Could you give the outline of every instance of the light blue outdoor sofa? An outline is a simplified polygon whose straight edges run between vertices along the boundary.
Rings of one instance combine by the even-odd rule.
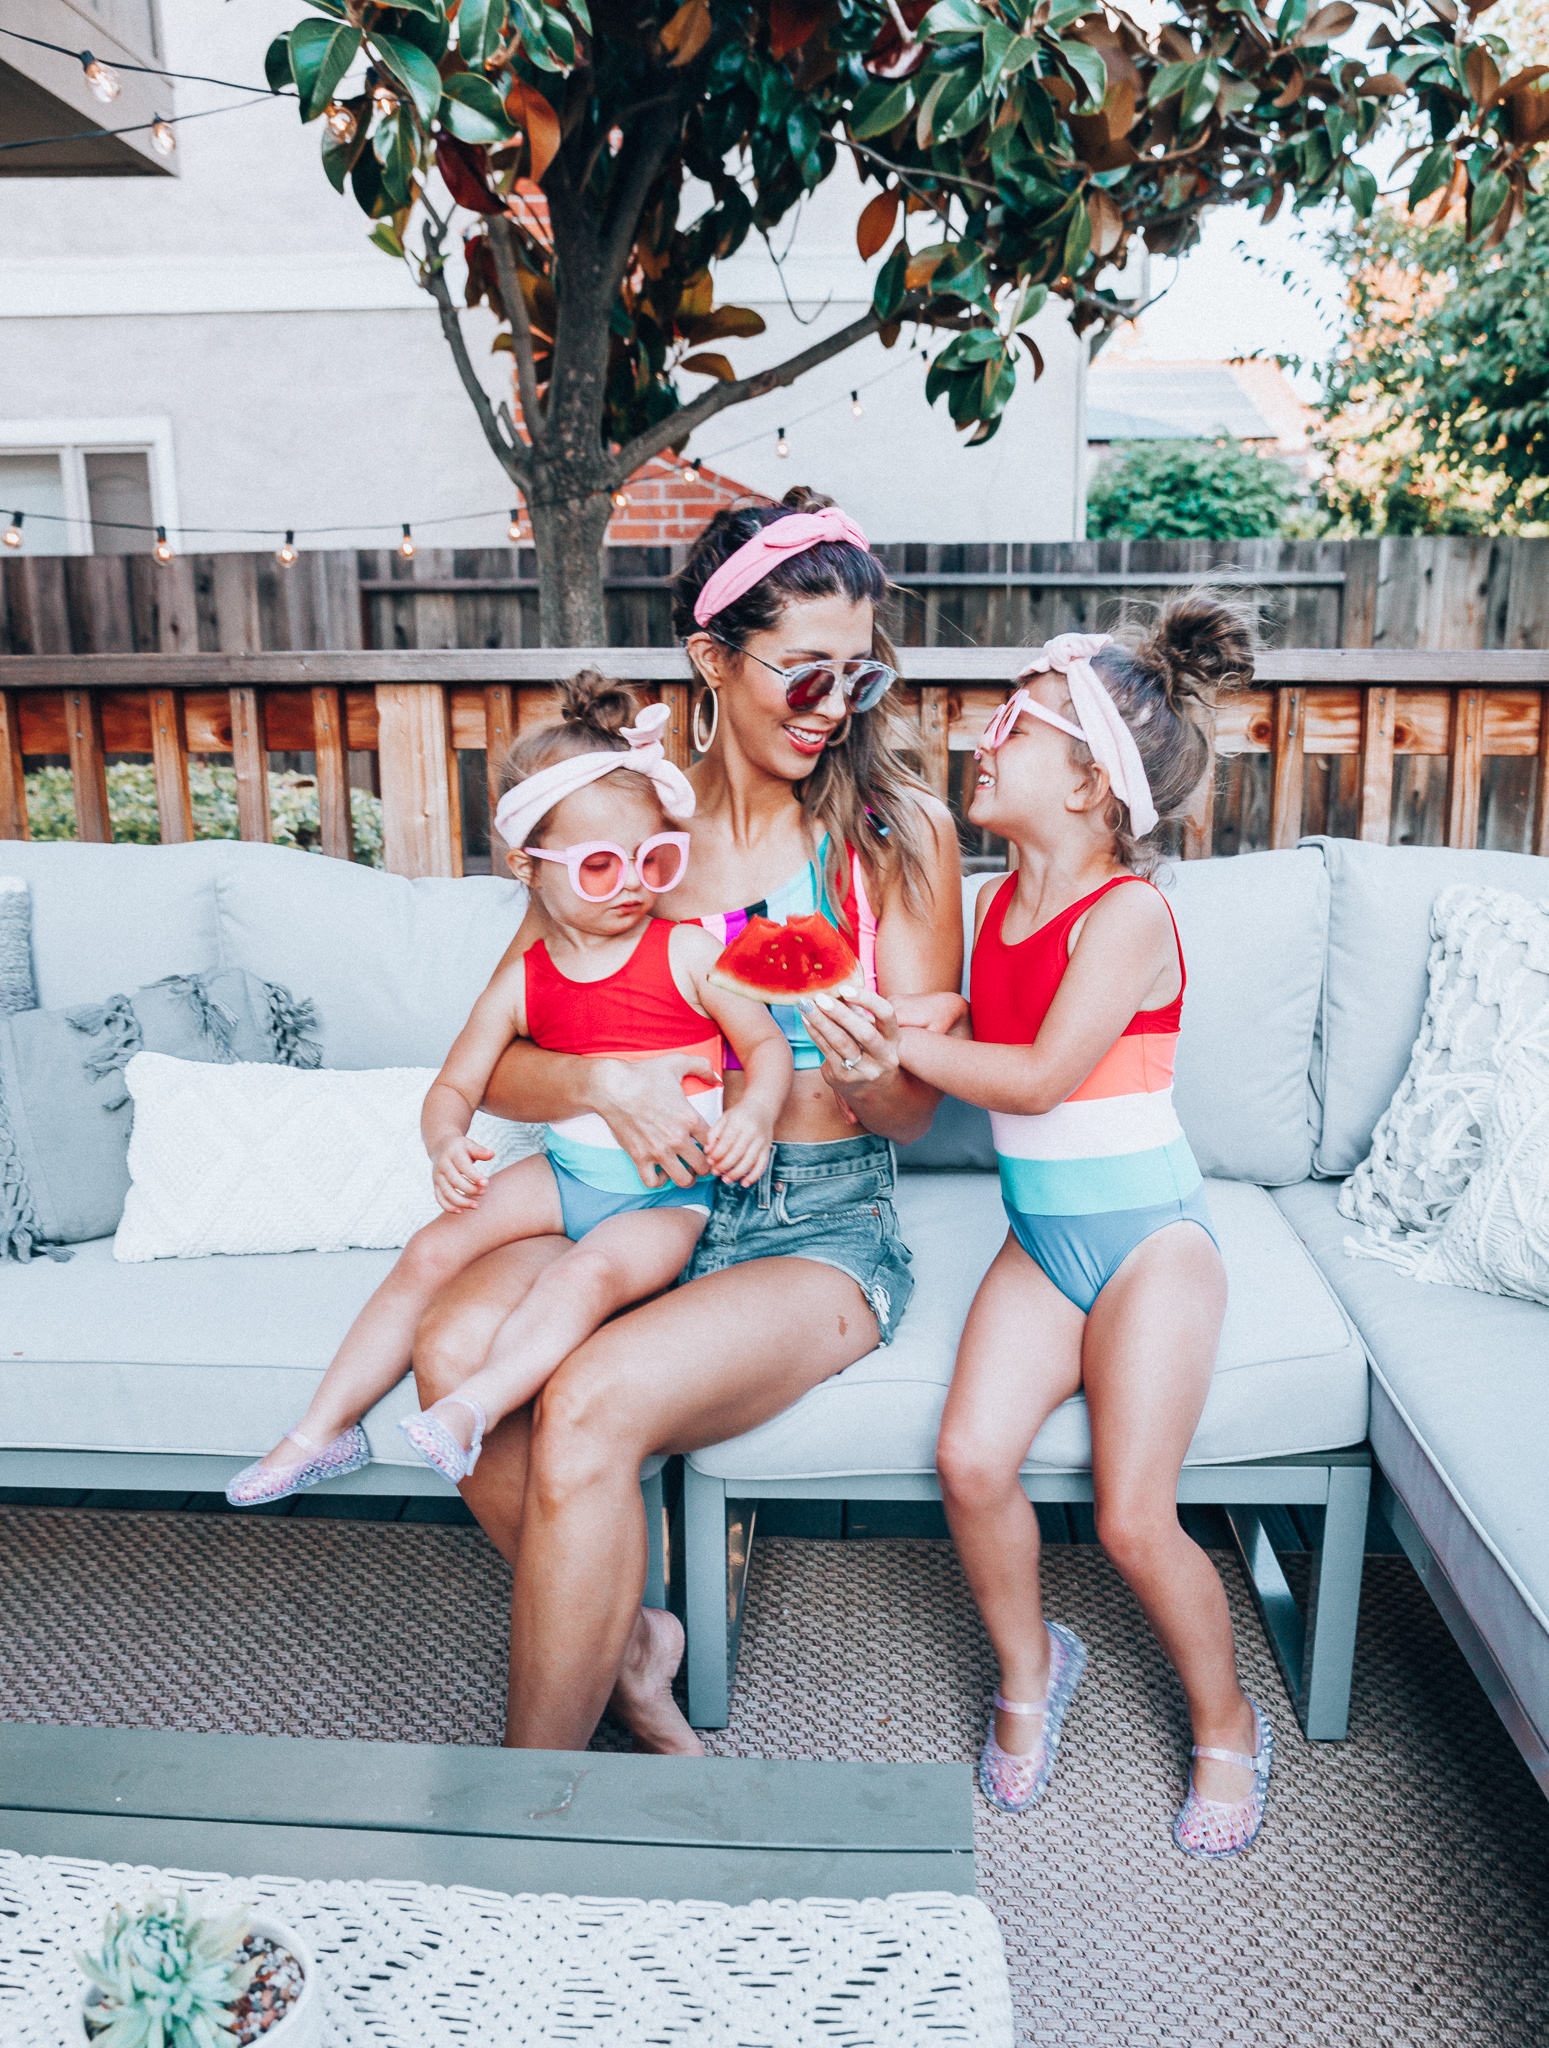
[[[1179,1498],[1226,1505],[1307,1733],[1337,1738],[1345,1727],[1372,1454],[1389,1516],[1532,1765],[1549,1786],[1549,1537],[1539,1505],[1549,1457],[1549,1309],[1411,1282],[1384,1266],[1346,1259],[1334,1198],[1404,1070],[1423,1004],[1429,903],[1460,878],[1549,895],[1541,860],[1314,841],[1295,851],[1176,865],[1170,884],[1191,967],[1177,1085],[1180,1114],[1208,1175],[1231,1280],[1231,1303],[1214,1385]],[[215,1489],[295,1418],[345,1326],[392,1256],[373,1252],[116,1265],[104,1240],[79,1247],[70,1262],[0,1265],[0,1486]],[[327,1066],[436,1065],[518,920],[515,885],[489,880],[409,881],[315,856],[226,842],[154,849],[7,842],[0,867],[31,883],[38,996],[50,1008],[97,1000],[168,975],[240,966],[318,1002]],[[753,1512],[760,1498],[932,1499],[936,1423],[964,1311],[1004,1229],[982,1118],[947,1103],[931,1136],[905,1158],[899,1206],[920,1284],[899,1336],[759,1430],[685,1461],[683,1577],[689,1614],[691,1718],[705,1727],[725,1722]],[[1035,1499],[1090,1499],[1085,1411],[1078,1397],[1050,1419],[1024,1477]],[[397,1495],[441,1490],[393,1426],[414,1398],[406,1382],[367,1418],[376,1463],[338,1488]],[[1306,1613],[1293,1600],[1258,1511],[1288,1503],[1325,1511]],[[651,1598],[662,1588],[662,1460],[642,1471],[652,1540]]]

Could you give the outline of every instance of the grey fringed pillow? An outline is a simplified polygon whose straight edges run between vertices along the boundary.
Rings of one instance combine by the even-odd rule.
[[[0,1016],[30,1010],[37,1005],[31,959],[31,916],[30,893],[27,883],[19,878],[0,875]]]
[[[130,1182],[126,1158],[133,1112],[122,1069],[142,1049],[198,1062],[251,1062],[316,1068],[321,1062],[315,1007],[239,968],[209,975],[169,977],[129,994],[64,1011],[31,1010],[0,1018],[0,1257],[69,1256],[59,1247],[112,1234],[119,1223]]]

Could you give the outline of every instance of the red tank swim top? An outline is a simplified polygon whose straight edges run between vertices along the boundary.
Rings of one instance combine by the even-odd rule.
[[[549,1051],[588,1057],[646,1059],[667,1051],[701,1052],[719,1068],[719,1032],[712,1021],[691,1007],[681,994],[671,971],[669,952],[672,922],[654,917],[628,961],[617,972],[598,981],[577,982],[556,970],[544,941],[537,941],[524,956],[527,1030],[532,1042]]]
[[[1069,963],[1069,935],[1074,924],[1106,893],[1131,881],[1154,887],[1138,875],[1118,875],[1053,917],[1015,945],[1004,942],[1002,924],[1018,879],[1013,872],[997,890],[972,951],[970,999],[973,1034],[981,1042],[1028,1045],[1035,1041]],[[1178,946],[1181,985],[1177,998],[1160,1009],[1136,1012],[1121,1035],[1175,1040],[1180,1027],[1186,971],[1175,919],[1167,904]]]

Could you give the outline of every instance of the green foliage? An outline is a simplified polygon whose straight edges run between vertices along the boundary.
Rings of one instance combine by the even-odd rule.
[[[519,443],[496,448],[519,479],[618,449],[618,475],[671,441],[661,434],[683,405],[677,373],[716,335],[757,333],[757,315],[713,304],[712,269],[754,233],[767,235],[831,174],[844,148],[879,189],[862,219],[860,245],[869,258],[897,240],[878,280],[873,314],[889,343],[901,318],[955,335],[932,367],[930,391],[977,442],[993,434],[1017,383],[1017,324],[1007,310],[1032,285],[1068,298],[1077,332],[1126,312],[1102,273],[1121,266],[1137,233],[1153,252],[1186,249],[1211,204],[1347,201],[1358,217],[1372,212],[1376,182],[1354,157],[1393,114],[1424,117],[1429,138],[1415,187],[1466,186],[1470,235],[1502,232],[1521,206],[1549,104],[1528,75],[1502,80],[1505,46],[1445,0],[1394,0],[1366,58],[1340,48],[1354,8],[1287,0],[1271,19],[1251,0],[1171,0],[1172,17],[1152,39],[1093,0],[716,0],[598,1],[595,26],[583,0],[418,0],[397,7],[320,5],[269,49],[269,76],[296,81],[304,121],[325,113],[331,93],[357,124],[348,142],[325,135],[323,168],[338,190],[348,183],[389,254],[413,248],[408,226],[433,161],[467,215],[468,303],[486,302],[510,331],[496,341],[533,370],[538,404],[567,369],[559,313],[560,298],[605,284],[605,303],[585,313],[586,334],[608,337],[600,404],[587,395],[589,447],[570,435],[565,457]],[[944,252],[926,267],[898,234],[902,201],[935,213]],[[432,290],[444,260],[440,226],[414,259]],[[503,278],[488,237],[494,216],[514,253]],[[724,357],[697,358],[706,374],[736,381]],[[524,198],[536,182],[551,204],[545,221]],[[679,217],[690,189],[707,196],[693,218]]]
[[[160,844],[160,829],[153,770],[149,764],[116,761],[107,767],[109,811],[115,843]],[[320,821],[316,780],[295,772],[270,772],[268,779],[274,844],[309,851],[320,850]],[[191,759],[188,773],[196,839],[239,839],[236,774],[233,768]],[[76,836],[71,771],[62,767],[44,767],[26,775],[26,791],[29,829],[33,840],[73,840]],[[382,800],[367,791],[351,790],[355,860],[377,868],[383,865]]]
[[[1530,194],[1523,215],[1494,248],[1470,239],[1460,207],[1440,222],[1422,226],[1410,215],[1383,210],[1364,228],[1331,238],[1328,251],[1350,276],[1348,336],[1323,376],[1324,443],[1332,462],[1322,493],[1334,516],[1356,531],[1465,533],[1510,530],[1544,517],[1549,506],[1549,311],[1542,283],[1549,264],[1549,198]]]
[[[92,2038],[97,2048],[235,2048],[236,2036],[229,2028],[230,2008],[252,1977],[254,1964],[237,1960],[239,1947],[247,1932],[247,1914],[240,1912],[207,1921],[193,1915],[185,1892],[180,1889],[175,1905],[169,1906],[153,1890],[135,1914],[115,1904],[104,1923],[100,1954],[77,1954],[78,1964],[101,1997],[93,2009]]]
[[[1298,502],[1298,488],[1291,470],[1277,458],[1261,456],[1236,441],[1166,440],[1135,443],[1104,460],[1089,488],[1087,529],[1090,537],[1168,540],[1272,537],[1284,533]]]

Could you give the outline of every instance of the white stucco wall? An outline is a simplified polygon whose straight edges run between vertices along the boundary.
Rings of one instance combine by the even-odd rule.
[[[387,545],[407,518],[426,545],[500,544],[511,494],[459,385],[432,306],[402,269],[367,244],[364,217],[329,188],[318,165],[318,128],[302,129],[290,104],[264,104],[181,127],[176,180],[11,181],[0,217],[0,422],[14,445],[31,422],[77,422],[164,419],[182,544],[204,550],[261,546],[262,538],[199,529],[296,527],[303,545]],[[873,339],[772,397],[719,416],[690,447],[708,465],[775,496],[799,480],[837,496],[879,541],[1063,540],[1079,530],[1082,352],[1059,313],[1046,312],[1036,330],[1048,370],[1035,388],[1029,365],[997,440],[974,451],[923,398],[924,366],[905,334],[890,354]],[[852,318],[868,301],[877,263],[863,267],[855,250],[856,182],[844,167],[803,211],[784,268],[792,315],[774,265],[757,241],[721,268],[716,297],[758,307],[769,327],[757,341],[721,344],[740,371],[779,361]],[[169,68],[256,82],[268,37],[297,17],[291,0],[182,0],[162,11]],[[508,358],[489,355],[494,323],[483,313],[466,316],[471,353],[490,389],[501,392]],[[224,88],[182,85],[179,114],[237,99]],[[788,461],[773,453],[779,425],[792,443]],[[851,418],[850,389],[860,387],[864,418]]]

